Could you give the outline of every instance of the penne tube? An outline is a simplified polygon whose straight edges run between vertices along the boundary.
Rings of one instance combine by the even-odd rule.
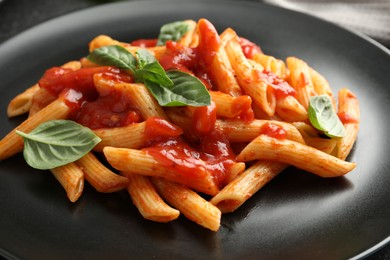
[[[166,201],[181,212],[185,216],[189,219],[200,225],[213,231],[218,231],[220,224],[221,216],[221,212],[219,209],[195,192],[184,186],[179,184],[170,182],[166,180],[159,178],[153,178],[153,182],[156,186],[157,190]]]
[[[230,142],[237,143],[249,142],[256,138],[262,133],[262,129],[265,125],[269,124],[273,124],[285,130],[287,139],[295,141],[301,143],[305,143],[301,135],[297,129],[292,125],[288,123],[278,121],[270,120],[261,120],[257,119],[250,122],[245,122],[240,120],[228,119],[223,120],[219,119],[216,122],[216,128],[220,129],[224,133],[226,137]]]
[[[37,113],[42,109],[54,101],[57,97],[49,93],[46,89],[42,88],[40,88],[34,95],[32,99],[32,103],[29,112],[29,117]]]
[[[263,70],[254,69],[252,64],[247,60],[243,52],[239,43],[234,40],[232,40],[227,43],[226,48],[227,53],[230,61],[235,72],[237,76],[237,80],[239,84],[246,94],[247,94],[252,98],[253,102],[257,104],[269,117],[275,114],[276,100],[275,96],[273,93],[273,88],[267,84],[263,79],[262,81],[260,74]],[[262,66],[258,64],[258,66]]]
[[[200,170],[190,176],[183,175],[183,173],[172,170],[172,165],[167,165],[156,160],[153,156],[149,155],[146,151],[131,149],[109,147],[105,147],[103,150],[105,156],[111,166],[120,171],[125,171],[130,173],[156,177],[161,177],[171,181],[181,183],[200,192],[210,195],[216,194],[219,190],[210,173],[206,170]]]
[[[347,158],[357,138],[358,133],[359,129],[360,119],[360,114],[359,103],[355,95],[349,90],[344,88],[339,91],[338,96],[339,101],[338,110],[338,114],[345,128],[345,136],[338,141],[337,146],[337,157],[343,160]]]
[[[315,137],[306,137],[308,138],[304,138],[306,145],[307,145],[323,152],[328,154],[332,154],[332,153],[336,147],[337,143],[338,140],[334,139],[330,139]]]
[[[83,157],[76,161],[76,164],[83,170],[85,178],[97,191],[105,193],[115,192],[126,188],[128,184],[128,180],[126,177],[119,175],[115,173],[110,170],[99,161],[94,154],[90,152],[83,156]]]
[[[318,95],[327,94],[331,99],[334,106],[334,108],[336,108],[335,104],[336,104],[332,90],[327,80],[318,72],[312,68],[309,68],[309,72],[312,80],[314,89],[317,94]]]
[[[228,171],[226,176],[226,180],[225,178],[224,183],[229,183],[235,178],[243,172],[245,172],[244,171],[246,167],[245,163],[241,162],[235,162]]]
[[[289,57],[286,59],[286,63],[290,72],[290,82],[291,86],[295,88],[297,100],[301,103],[303,107],[307,110],[309,106],[309,101],[311,96],[317,95],[314,88],[310,73],[310,68],[306,62],[295,57]]]
[[[182,46],[193,47],[197,45],[197,40],[196,29],[197,23],[193,20],[186,20],[184,21],[188,26],[188,30],[177,42]]]
[[[52,173],[65,190],[67,194],[68,199],[72,202],[76,202],[81,195],[83,191],[84,187],[84,174],[82,170],[74,163],[70,163],[65,165],[57,167],[51,170]]]
[[[111,146],[121,148],[129,148],[138,149],[143,147],[145,142],[145,121],[140,123],[134,123],[123,127],[107,128],[102,128],[93,130],[96,135],[101,138],[101,142],[100,142],[94,147],[94,151],[102,152],[105,146]]]
[[[180,212],[166,204],[157,192],[157,190],[148,176],[139,175],[126,172],[122,172],[120,173],[128,178],[129,182],[127,190],[131,198],[133,203],[137,208],[142,216],[146,219],[158,222],[162,222],[165,223],[179,218]]]
[[[237,161],[268,160],[288,164],[323,177],[335,177],[344,175],[355,168],[356,164],[351,162],[346,162],[326,153],[320,151],[314,148],[286,139],[281,140],[263,135],[261,135],[253,140],[237,157]]]
[[[225,186],[219,193],[212,198],[210,202],[216,206],[220,209],[222,213],[226,213],[235,211],[239,207],[246,201],[251,197],[260,189],[281,172],[289,165],[285,164],[259,160],[257,161],[247,169],[243,173],[239,175]]]
[[[293,122],[306,121],[308,118],[308,113],[306,109],[301,105],[295,97],[291,96],[288,96],[277,99],[276,108],[276,112],[279,117],[284,121],[289,122]]]
[[[289,72],[286,67],[285,63],[281,60],[275,58],[275,57],[267,55],[261,53],[257,53],[253,56],[252,60],[262,65],[262,66],[265,70],[273,72],[277,76],[282,79],[286,79],[289,74]]]
[[[135,105],[142,115],[144,119],[151,117],[159,117],[168,120],[167,116],[162,108],[152,96],[143,84],[131,83],[120,83],[115,85],[115,88],[121,91],[127,95],[131,98],[133,104]]]
[[[106,35],[99,35],[90,41],[89,46],[89,52],[93,52],[96,49],[105,46],[117,45],[122,46],[126,46],[127,44],[117,41]]]
[[[11,100],[7,108],[7,113],[8,117],[13,117],[21,115],[28,112],[29,111],[31,107],[34,94],[40,89],[38,84],[35,84]]]
[[[62,98],[58,98],[49,105],[34,115],[28,118],[22,123],[14,129],[0,141],[0,160],[3,160],[21,151],[22,151],[24,143],[23,138],[16,133],[16,129],[22,132],[28,133],[44,122],[51,120],[58,119],[66,119],[70,112],[70,108],[65,104]]]
[[[209,91],[213,102],[216,104],[217,114],[218,117],[233,118],[241,117],[245,119],[249,117],[250,120],[253,116],[253,111],[251,107],[252,101],[251,96],[243,95],[238,97],[234,97],[228,94],[222,92],[216,91]]]
[[[206,63],[208,63],[207,70],[213,72],[208,74],[209,75],[213,84],[215,85],[216,89],[224,93],[237,97],[241,95],[242,91],[238,81],[236,79],[234,71],[232,67],[232,63],[228,56],[224,47],[221,43],[220,37],[214,27],[210,22],[205,19],[200,19],[198,22],[197,29],[199,40],[198,48],[201,50],[213,48],[212,54],[207,53],[205,59],[210,60]]]
[[[118,41],[106,35],[99,35],[89,42],[89,52],[93,52],[95,49],[100,48],[105,46],[109,46],[116,45],[121,46],[125,48],[134,55],[136,55],[136,52],[140,49],[146,49],[142,47],[136,46],[132,46],[131,44],[123,42]],[[146,48],[149,51],[157,58],[162,55],[165,51],[165,46],[158,46],[154,47],[150,47]],[[87,63],[83,63],[87,65],[89,64]]]

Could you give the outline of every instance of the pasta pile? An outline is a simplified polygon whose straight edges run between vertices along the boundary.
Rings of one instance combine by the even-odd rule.
[[[157,60],[166,71],[175,69],[196,77],[204,84],[211,98],[210,105],[160,105],[147,86],[152,83],[137,81],[141,74],[113,66],[103,66],[85,57],[48,70],[39,82],[14,98],[8,106],[8,116],[12,117],[28,113],[28,118],[0,141],[0,161],[23,151],[25,141],[16,131],[29,133],[44,122],[61,119],[72,120],[90,128],[101,140],[91,151],[75,161],[50,169],[52,173],[64,188],[70,201],[75,202],[81,196],[85,180],[99,192],[116,192],[125,189],[144,218],[160,222],[168,222],[178,218],[180,213],[200,225],[215,232],[220,228],[221,213],[233,212],[267,183],[290,165],[322,177],[334,177],[341,176],[353,170],[356,164],[346,161],[358,134],[360,116],[357,97],[345,87],[339,91],[336,99],[326,79],[304,61],[295,57],[289,57],[284,61],[263,53],[259,46],[239,36],[230,27],[220,34],[208,20],[202,19],[196,22],[191,20],[181,21],[187,29],[178,39],[169,39],[156,45],[156,40],[139,40],[129,43],[120,42],[105,35],[98,36],[89,43],[90,53],[108,46],[119,46],[136,56],[141,67],[140,50],[145,50]],[[311,98],[323,95],[330,98],[332,108],[337,114],[344,128],[344,136],[330,138],[312,124],[309,117]],[[114,171],[98,158],[97,152],[103,155]],[[79,91],[87,97],[80,98]]]

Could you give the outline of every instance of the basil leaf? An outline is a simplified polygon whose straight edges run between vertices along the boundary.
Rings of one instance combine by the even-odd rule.
[[[157,46],[165,45],[166,41],[170,40],[172,41],[176,41],[183,37],[190,29],[189,24],[184,21],[176,21],[178,22],[174,22],[163,25],[160,29],[160,32],[158,37]]]
[[[210,95],[208,91],[202,82],[197,78],[187,73],[180,71],[176,70],[172,70],[167,72],[168,77],[173,81],[173,86],[169,87],[164,87],[157,84],[149,81],[145,82],[145,85],[156,99],[161,106],[183,106],[187,105],[194,106],[205,106],[210,105],[211,101]]]
[[[121,69],[135,71],[136,67],[136,60],[132,53],[123,47],[115,45],[116,46],[104,46],[96,49],[91,53],[87,57],[87,59],[99,65],[106,66],[113,66],[117,67]]]
[[[158,84],[164,86],[172,86],[173,84],[172,80],[168,77],[165,71],[162,66],[157,61],[150,63],[144,65],[144,67],[135,71],[135,75],[136,81],[145,83],[146,81],[150,81]]]
[[[138,68],[141,69],[146,65],[157,61],[155,57],[149,51],[145,49],[141,49],[137,51],[138,65],[139,65]]]
[[[343,137],[345,134],[345,129],[342,123],[333,108],[332,102],[331,98],[327,95],[320,95],[318,96],[314,96],[310,98],[309,108],[308,109],[309,119],[312,125],[317,129],[324,132],[327,136],[332,137]]]
[[[95,135],[93,131],[86,127],[80,125],[75,122],[67,120],[52,120],[42,124],[29,133],[28,134],[18,131],[17,134],[21,135],[24,139],[24,149],[23,153],[26,161],[31,167],[44,170],[51,169],[73,162],[79,159],[91,150],[101,139]]]

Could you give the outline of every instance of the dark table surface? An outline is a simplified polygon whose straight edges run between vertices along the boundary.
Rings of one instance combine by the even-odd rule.
[[[114,0],[67,0],[66,1],[60,0],[0,0],[0,44],[15,35],[38,24],[64,14],[74,11],[88,8],[94,6],[111,2],[117,2]],[[390,259],[390,245],[387,245],[365,259],[379,260]]]

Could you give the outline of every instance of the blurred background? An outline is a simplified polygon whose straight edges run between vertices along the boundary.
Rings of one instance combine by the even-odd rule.
[[[310,14],[337,24],[346,28],[360,32],[370,37],[390,49],[390,0],[245,0],[248,1],[257,1]],[[74,11],[111,2],[119,2],[117,0],[38,0],[0,0],[0,44],[6,40],[19,33],[38,24],[61,15]],[[390,259],[390,245],[388,245],[368,258],[378,260]],[[197,1],[195,0],[181,0],[184,1]]]
[[[278,6],[310,14],[329,21],[350,29],[358,31],[374,39],[390,49],[390,0],[245,0],[248,1],[256,1]],[[74,11],[110,2],[116,2],[121,0],[68,0],[64,1],[58,0],[0,0],[0,43],[10,37],[24,30],[37,24],[60,15]],[[181,0],[184,1],[197,1],[195,0]]]

